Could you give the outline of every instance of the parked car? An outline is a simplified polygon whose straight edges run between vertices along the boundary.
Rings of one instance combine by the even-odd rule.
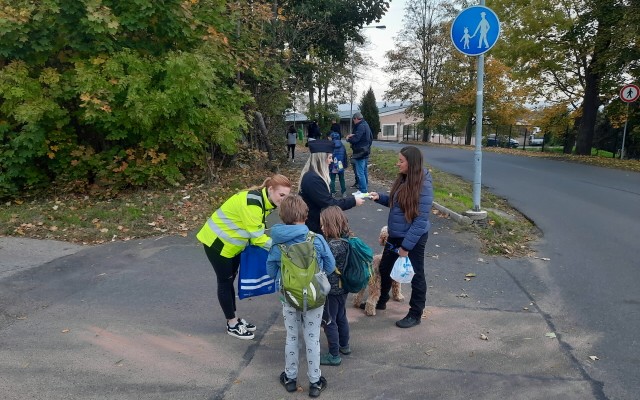
[[[538,138],[533,135],[530,135],[528,138],[528,144],[532,146],[542,146],[544,141],[544,138]]]
[[[512,138],[506,139],[508,138],[500,137],[496,138],[496,134],[491,134],[487,136],[486,146],[491,147],[501,147],[518,148],[520,145],[518,141]]]

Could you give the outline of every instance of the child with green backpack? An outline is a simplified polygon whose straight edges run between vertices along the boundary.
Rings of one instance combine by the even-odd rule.
[[[274,225],[271,229],[272,246],[267,259],[267,273],[276,281],[282,295],[283,316],[287,335],[285,347],[285,369],[280,376],[280,382],[289,393],[297,390],[298,361],[298,330],[302,328],[306,348],[307,366],[307,374],[310,382],[309,397],[318,397],[327,385],[326,379],[321,375],[320,362],[320,330],[326,293],[320,287],[318,276],[323,274],[330,275],[335,271],[335,260],[327,243],[322,236],[311,232],[305,224],[308,213],[308,207],[302,198],[296,195],[290,195],[283,200],[279,208],[279,215],[283,223]]]

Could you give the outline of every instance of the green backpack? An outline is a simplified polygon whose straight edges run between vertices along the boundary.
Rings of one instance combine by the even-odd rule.
[[[351,293],[357,293],[367,286],[372,273],[373,250],[363,241],[357,237],[351,237],[348,239],[341,239],[349,243],[349,248],[346,266],[341,273],[342,286],[345,291]]]
[[[304,312],[322,306],[325,302],[326,296],[322,294],[318,283],[315,278],[315,274],[320,272],[316,255],[316,250],[314,245],[315,233],[310,231],[307,235],[306,240],[303,242],[290,245],[278,245],[281,251],[281,280],[282,292],[288,304],[297,309]]]

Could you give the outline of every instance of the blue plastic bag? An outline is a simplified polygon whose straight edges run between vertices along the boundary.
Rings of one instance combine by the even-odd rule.
[[[276,291],[274,280],[267,274],[266,263],[268,251],[258,246],[249,245],[243,251],[240,256],[240,262],[238,282],[238,295],[239,299],[273,293]]]
[[[392,279],[400,283],[410,283],[415,273],[410,260],[408,256],[406,257],[399,257],[395,262],[392,270],[390,275]]]

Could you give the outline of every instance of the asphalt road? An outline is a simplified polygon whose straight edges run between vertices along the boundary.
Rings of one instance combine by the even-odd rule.
[[[583,365],[591,378],[604,384],[604,392],[609,399],[636,399],[640,397],[640,343],[638,336],[640,329],[640,259],[638,255],[640,235],[640,173],[617,170],[547,159],[482,152],[482,188],[503,197],[533,221],[543,232],[543,239],[534,246],[539,256],[551,258],[545,268],[536,270],[536,274],[528,275],[519,270],[511,271],[526,291],[537,294],[537,304],[560,335],[561,340]],[[439,146],[421,146],[427,163],[440,170],[457,175],[472,183],[474,175],[473,151]],[[587,349],[600,359],[592,365],[579,356]],[[404,145],[387,143],[375,143],[380,148],[399,149]]]

